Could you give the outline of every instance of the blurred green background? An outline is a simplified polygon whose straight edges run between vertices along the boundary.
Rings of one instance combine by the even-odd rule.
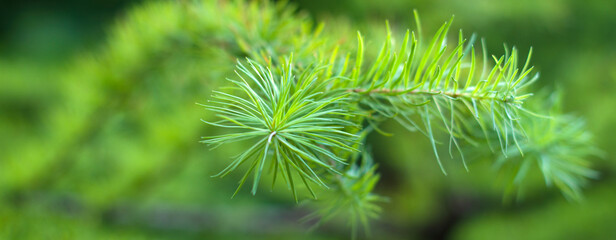
[[[234,65],[194,60],[206,56],[215,59],[230,59],[229,54],[200,42],[183,32],[173,32],[171,40],[140,42],[139,48],[131,48],[132,32],[123,29],[127,14],[145,29],[141,34],[154,34],[167,31],[178,17],[171,13],[150,18],[138,14],[147,1],[98,0],[92,1],[63,0],[49,1],[2,1],[0,11],[0,181],[0,239],[345,239],[350,236],[344,223],[331,222],[313,231],[297,221],[311,211],[304,205],[296,206],[287,191],[263,191],[253,197],[246,190],[230,201],[239,174],[221,180],[208,177],[221,169],[235,151],[231,148],[210,151],[198,142],[201,136],[217,133],[199,121],[207,113],[194,102],[205,102],[216,83],[204,79],[228,77]],[[477,0],[397,0],[383,1],[361,0],[298,0],[293,3],[314,20],[326,22],[326,27],[335,30],[341,22],[368,33],[388,19],[394,28],[413,28],[412,9],[419,10],[425,31],[430,32],[455,14],[454,28],[486,38],[490,53],[503,54],[503,43],[526,51],[531,45],[534,49],[533,63],[542,74],[537,89],[564,90],[564,110],[585,118],[598,146],[605,152],[604,157],[592,159],[601,176],[585,190],[586,200],[579,203],[567,202],[556,189],[546,188],[539,178],[515,201],[503,201],[504,183],[488,162],[478,161],[472,164],[468,173],[455,161],[447,162],[450,176],[443,176],[424,137],[407,133],[393,122],[383,127],[396,134],[392,137],[373,135],[369,138],[382,178],[377,191],[390,199],[380,220],[373,223],[373,239],[616,239],[616,141],[612,140],[616,127],[616,2],[601,0],[513,0],[499,1]],[[218,31],[215,26],[195,26]],[[127,84],[121,79],[135,79]],[[120,67],[113,60],[122,60]]]

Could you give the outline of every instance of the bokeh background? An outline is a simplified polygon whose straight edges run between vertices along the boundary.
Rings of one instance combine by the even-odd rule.
[[[137,18],[146,1],[99,0],[9,1],[0,2],[0,239],[345,239],[350,236],[345,224],[332,222],[309,232],[310,224],[300,224],[298,220],[310,212],[310,207],[296,206],[287,191],[264,191],[253,197],[246,190],[230,201],[238,176],[218,179],[209,178],[224,166],[235,149],[210,150],[198,142],[201,136],[217,133],[198,120],[207,114],[194,102],[205,102],[214,84],[201,76],[224,78],[234,66],[212,62],[205,65],[193,60],[201,56],[221,56],[225,54],[211,48],[203,53],[198,46],[189,45],[182,35],[163,44],[155,41],[143,43],[151,52],[140,54],[129,45],[132,36],[122,30],[127,15]],[[558,191],[547,187],[538,179],[514,199],[503,198],[505,183],[486,160],[474,162],[467,173],[456,161],[447,162],[450,176],[442,176],[425,138],[407,133],[393,122],[386,124],[385,129],[396,134],[392,137],[376,135],[368,137],[382,176],[377,192],[391,199],[383,205],[384,214],[373,226],[373,238],[386,239],[616,239],[616,143],[613,139],[616,127],[616,1],[594,0],[513,0],[499,1],[477,0],[397,0],[383,1],[361,0],[298,0],[291,2],[315,21],[326,21],[326,27],[335,29],[338,23],[346,23],[366,33],[388,19],[395,29],[413,28],[412,9],[419,10],[425,31],[432,31],[455,14],[454,28],[486,38],[489,51],[502,55],[504,43],[526,51],[531,45],[534,49],[533,63],[542,75],[537,87],[546,91],[563,90],[564,111],[585,118],[603,155],[592,159],[601,175],[586,188],[584,202],[567,202]],[[148,24],[162,24],[174,16],[159,15],[156,22],[143,21],[143,29],[149,29]],[[139,80],[126,83],[118,80],[126,78]],[[157,34],[161,27],[143,34]],[[126,62],[121,66],[114,65],[115,60]]]

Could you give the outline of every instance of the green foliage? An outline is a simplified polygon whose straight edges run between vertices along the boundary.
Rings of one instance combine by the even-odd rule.
[[[348,222],[354,237],[371,225],[371,221],[388,212],[381,209],[387,199],[379,194],[389,186],[378,185],[380,177],[376,163],[401,166],[406,163],[391,163],[383,156],[372,156],[366,138],[375,132],[389,136],[384,125],[395,121],[410,131],[426,137],[426,148],[437,159],[426,164],[454,176],[455,169],[447,168],[443,152],[462,162],[469,175],[481,175],[470,161],[470,151],[488,155],[496,167],[510,176],[508,194],[538,184],[530,179],[536,171],[549,186],[556,186],[568,199],[581,200],[583,187],[598,176],[590,161],[598,153],[582,120],[547,106],[543,97],[532,97],[538,76],[530,65],[531,51],[525,57],[515,48],[505,48],[504,56],[493,56],[487,52],[490,47],[473,35],[467,38],[460,31],[452,38],[452,21],[447,21],[431,35],[421,28],[416,14],[417,31],[397,32],[397,24],[369,28],[361,33],[347,30],[360,27],[340,20],[330,25],[313,23],[312,19],[285,2],[193,0],[146,3],[131,10],[110,29],[104,45],[95,51],[77,56],[62,69],[32,71],[31,63],[0,61],[2,87],[0,91],[0,131],[9,135],[0,143],[0,196],[5,209],[0,216],[0,226],[14,229],[0,234],[9,238],[42,238],[67,234],[61,228],[81,228],[72,235],[82,238],[150,238],[155,236],[132,231],[102,234],[99,224],[107,226],[108,213],[122,212],[117,222],[139,219],[139,214],[121,211],[124,204],[154,213],[161,202],[170,208],[193,206],[216,212],[225,220],[201,230],[206,233],[215,232],[222,226],[232,229],[241,227],[254,218],[264,222],[265,214],[246,210],[260,201],[233,201],[230,208],[217,209],[229,199],[223,192],[232,184],[205,178],[219,170],[217,177],[229,176],[234,171],[244,171],[234,195],[249,181],[253,196],[267,179],[273,187],[280,177],[297,203],[303,199],[300,194],[305,190],[315,199],[306,201],[314,211],[307,220]],[[423,173],[411,179],[424,188],[408,190],[433,205],[441,204],[425,190],[436,188]],[[406,139],[378,151],[423,146],[421,142],[410,142]],[[76,217],[58,220],[55,216],[64,210],[56,205],[79,209]],[[421,151],[396,158],[419,164]],[[194,144],[204,134],[203,142],[216,150],[209,151]],[[289,196],[273,192],[268,197],[279,201]],[[401,181],[409,179],[409,169],[400,169]],[[29,231],[28,224],[40,227],[42,231]],[[194,106],[194,102],[204,103],[206,111]],[[217,89],[205,103],[205,97],[212,89]],[[221,145],[233,146],[233,150],[217,147]],[[39,208],[40,201],[51,202]],[[42,209],[59,210],[49,214]],[[419,209],[422,204],[408,203]],[[583,70],[579,78],[588,78]],[[397,135],[413,136],[405,131]],[[46,81],[51,74],[54,81]]]
[[[582,187],[588,184],[588,180],[598,178],[598,172],[590,168],[591,164],[588,158],[592,156],[599,156],[600,152],[594,145],[592,136],[586,129],[585,123],[582,119],[569,115],[565,115],[560,112],[560,106],[558,94],[554,94],[546,101],[551,104],[550,116],[540,117],[529,115],[524,115],[525,129],[525,141],[520,144],[520,151],[511,150],[504,152],[496,159],[495,166],[499,169],[508,169],[512,176],[510,191],[517,189],[521,192],[524,180],[533,166],[540,170],[547,185],[557,187],[568,200],[582,200]],[[548,105],[538,103],[537,105]]]
[[[339,157],[326,147],[352,152],[357,151],[353,146],[357,140],[357,136],[342,130],[355,124],[344,118],[353,118],[340,102],[350,94],[342,90],[334,91],[325,87],[331,82],[329,80],[316,81],[318,69],[309,68],[295,76],[291,58],[275,76],[270,70],[249,60],[250,70],[240,63],[238,69],[242,74],[238,73],[239,81],[230,80],[243,94],[238,96],[216,91],[212,103],[217,105],[206,105],[207,109],[218,114],[223,120],[215,122],[205,122],[216,127],[241,129],[241,132],[206,138],[203,142],[213,145],[257,138],[256,143],[241,154],[225,169],[216,176],[223,177],[251,158],[255,158],[250,168],[241,180],[239,190],[251,172],[255,171],[252,192],[256,193],[261,176],[267,161],[272,166],[274,174],[272,185],[274,185],[279,172],[297,200],[295,186],[292,172],[296,172],[315,198],[317,198],[306,180],[327,188],[313,168],[317,167],[316,172],[324,170],[340,174],[327,161],[344,163],[345,159]]]
[[[537,78],[527,77],[532,70],[529,66],[530,53],[523,68],[517,68],[518,54],[515,48],[508,54],[499,58],[494,57],[495,65],[487,72],[487,52],[483,49],[483,67],[476,63],[475,50],[472,43],[465,45],[461,30],[457,46],[448,50],[445,38],[451,24],[450,20],[440,28],[426,47],[419,49],[414,32],[411,33],[410,50],[406,52],[409,39],[409,30],[405,36],[399,53],[392,47],[394,43],[389,30],[386,42],[370,69],[363,77],[358,78],[353,91],[359,93],[363,105],[368,106],[367,110],[387,118],[393,118],[412,131],[420,131],[429,138],[442,171],[446,174],[438,155],[433,127],[437,125],[449,134],[449,155],[454,144],[464,162],[458,138],[472,141],[465,132],[470,125],[469,121],[476,121],[487,136],[487,130],[491,128],[498,138],[502,149],[506,149],[509,141],[517,142],[516,133],[510,140],[507,132],[517,132],[519,111],[526,111],[522,106],[523,101],[531,95],[522,91]],[[417,115],[421,120],[423,126],[418,125],[412,118]],[[464,56],[470,52],[470,61]],[[482,68],[480,75],[476,69]]]
[[[353,239],[357,237],[360,227],[363,227],[366,233],[369,234],[370,226],[369,221],[377,218],[381,215],[382,210],[379,204],[383,202],[387,202],[388,199],[374,193],[374,189],[379,180],[380,176],[376,173],[377,165],[374,165],[372,157],[365,149],[361,154],[356,154],[352,159],[351,165],[346,172],[338,176],[330,176],[330,182],[335,183],[330,191],[320,200],[315,203],[320,208],[312,214],[306,216],[305,220],[310,220],[317,219],[321,223],[337,217],[347,220],[352,232]]]
[[[366,50],[362,35],[357,33],[358,45],[355,54],[341,52],[346,57],[338,57],[340,46],[335,46],[333,53],[303,41],[294,42],[294,49],[313,49],[313,56],[293,60],[293,51],[286,57],[278,54],[248,61],[249,68],[240,62],[238,66],[240,81],[231,80],[237,93],[215,92],[207,108],[223,120],[207,123],[216,127],[236,129],[241,131],[207,138],[203,142],[216,146],[225,143],[254,139],[253,143],[217,176],[223,177],[245,162],[253,160],[240,182],[239,190],[250,174],[254,173],[252,193],[255,194],[266,165],[271,165],[274,183],[279,172],[297,200],[297,196],[292,171],[298,175],[310,193],[316,198],[315,191],[310,187],[309,182],[325,188],[341,197],[326,198],[328,203],[320,213],[325,221],[348,207],[353,229],[360,223],[367,229],[369,218],[376,217],[378,211],[373,201],[379,197],[371,193],[377,180],[370,163],[362,163],[361,172],[354,163],[346,163],[350,153],[357,151],[355,144],[373,130],[386,134],[377,125],[388,119],[395,119],[409,130],[420,132],[427,136],[442,172],[447,174],[439,156],[438,146],[441,142],[436,130],[446,133],[450,157],[454,158],[453,150],[454,146],[468,171],[461,144],[488,149],[498,146],[502,155],[498,162],[504,162],[510,155],[524,157],[514,183],[524,178],[530,159],[537,159],[547,184],[555,183],[567,197],[579,197],[579,187],[594,175],[584,158],[590,153],[585,147],[587,140],[583,128],[567,127],[570,132],[559,130],[566,117],[554,116],[548,119],[526,109],[523,105],[532,94],[526,90],[538,79],[538,74],[531,74],[533,69],[529,64],[532,50],[527,56],[522,67],[518,66],[519,58],[518,50],[505,48],[505,56],[488,58],[487,50],[482,46],[482,59],[477,59],[473,36],[467,41],[460,30],[455,47],[448,47],[447,37],[452,21],[442,24],[427,44],[412,31],[407,30],[401,45],[397,47],[388,23],[384,44],[374,58],[365,57]],[[542,139],[546,127],[560,137],[552,139]],[[576,154],[560,151],[559,148],[568,149]],[[358,138],[358,126],[364,126]],[[340,187],[328,188],[337,183]],[[497,144],[490,144],[494,138]],[[311,41],[321,41],[315,37]]]

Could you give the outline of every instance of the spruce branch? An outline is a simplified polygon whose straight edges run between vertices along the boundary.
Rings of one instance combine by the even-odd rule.
[[[221,120],[205,123],[234,132],[217,136],[204,137],[203,142],[215,147],[227,143],[246,141],[252,143],[215,177],[223,177],[247,162],[248,167],[234,195],[238,192],[249,176],[253,174],[252,194],[256,194],[261,177],[269,165],[273,186],[279,174],[298,202],[296,182],[298,178],[316,200],[316,192],[310,185],[320,186],[325,192],[324,197],[317,202],[320,207],[311,217],[324,221],[343,215],[349,218],[354,233],[360,226],[367,230],[369,220],[377,217],[380,211],[378,203],[384,199],[373,192],[379,178],[372,160],[361,143],[371,131],[384,132],[376,126],[387,119],[393,119],[412,132],[420,132],[427,137],[442,173],[447,174],[441,160],[438,144],[446,143],[451,159],[459,156],[468,172],[468,166],[463,153],[466,144],[499,152],[498,164],[520,164],[516,179],[523,179],[529,161],[536,161],[540,167],[547,183],[556,185],[568,197],[577,199],[584,183],[595,175],[586,162],[590,145],[581,125],[567,122],[563,114],[547,118],[533,112],[546,112],[541,108],[531,111],[526,108],[527,100],[534,94],[528,89],[539,77],[530,65],[532,50],[523,59],[516,48],[505,48],[505,54],[499,57],[488,54],[482,39],[480,51],[475,48],[475,35],[466,40],[461,30],[453,46],[447,38],[453,19],[444,23],[426,44],[419,36],[424,34],[406,30],[401,46],[397,45],[387,22],[386,40],[374,58],[365,57],[375,49],[365,49],[363,35],[358,32],[356,50],[321,36],[322,25],[311,31],[301,30],[301,34],[290,41],[267,41],[267,33],[278,33],[289,26],[269,18],[269,30],[257,31],[259,24],[251,27],[253,33],[245,35],[255,42],[242,42],[243,37],[239,36],[239,44],[249,57],[245,62],[239,61],[237,65],[237,79],[228,81],[234,86],[227,92],[215,91],[206,108]],[[554,137],[542,140],[542,131],[547,128]],[[571,152],[559,150],[572,146]],[[446,138],[442,140],[439,131],[445,133]]]
[[[358,34],[358,48],[355,67],[352,72],[351,80],[342,85],[355,94],[354,98],[368,111],[370,116],[375,116],[395,119],[411,131],[420,131],[429,138],[441,170],[446,174],[437,151],[435,129],[443,129],[449,136],[449,154],[453,158],[452,148],[456,149],[465,166],[468,170],[460,144],[460,139],[475,143],[466,133],[473,120],[479,123],[486,137],[490,134],[496,134],[503,153],[507,152],[510,142],[514,142],[517,147],[519,135],[507,133],[520,132],[519,113],[528,111],[522,107],[524,100],[533,95],[524,91],[539,75],[529,76],[533,69],[529,65],[532,49],[522,67],[517,66],[519,55],[515,48],[500,57],[492,56],[495,65],[489,71],[486,50],[483,46],[483,62],[477,63],[474,44],[463,38],[462,31],[459,31],[457,44],[450,48],[446,39],[452,19],[441,26],[427,46],[422,47],[414,32],[408,29],[400,47],[395,47],[395,41],[387,23],[387,36],[376,59],[367,65],[367,70],[363,72],[363,38]],[[483,70],[477,75],[478,67]]]

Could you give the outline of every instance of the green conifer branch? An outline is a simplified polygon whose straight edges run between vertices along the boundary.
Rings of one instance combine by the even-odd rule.
[[[562,128],[562,114],[547,118],[541,115],[546,109],[527,110],[527,101],[533,94],[528,88],[539,78],[530,65],[531,48],[522,66],[517,64],[521,58],[516,48],[506,49],[503,57],[489,56],[482,39],[481,44],[481,58],[477,56],[474,35],[467,40],[460,30],[454,45],[447,38],[453,19],[444,23],[426,44],[415,32],[407,30],[401,45],[397,46],[388,22],[386,29],[386,39],[379,51],[364,46],[364,37],[358,32],[356,49],[322,35],[323,24],[310,30],[301,27],[300,35],[290,42],[268,37],[268,33],[281,32],[289,26],[268,18],[266,22],[271,29],[264,31],[252,31],[252,35],[239,34],[238,44],[249,57],[246,61],[238,61],[236,78],[229,80],[233,87],[228,91],[215,91],[206,108],[221,119],[215,122],[203,121],[210,125],[236,131],[228,134],[205,137],[203,142],[213,146],[240,141],[250,141],[250,145],[216,176],[223,177],[247,162],[248,168],[241,180],[235,196],[252,173],[252,194],[256,193],[261,179],[268,166],[273,177],[273,186],[279,174],[298,202],[297,185],[300,182],[316,200],[318,192],[326,192],[318,202],[321,206],[315,215],[326,221],[346,210],[354,230],[360,225],[367,229],[369,219],[375,218],[380,210],[376,202],[383,199],[372,192],[379,176],[361,141],[372,131],[383,132],[376,125],[388,119],[394,119],[410,131],[417,131],[427,136],[441,170],[446,174],[439,153],[439,144],[446,143],[451,158],[460,158],[468,172],[468,166],[463,153],[469,145],[499,152],[499,164],[512,163],[515,158],[536,159],[548,184],[554,183],[569,198],[578,199],[580,186],[595,175],[585,160],[590,152],[581,126],[574,131],[553,130]],[[554,136],[547,145],[541,145],[539,130],[543,129],[542,121],[551,126]],[[580,146],[577,153],[568,157],[555,153],[563,145]],[[513,183],[518,184],[523,177],[528,164],[523,160]],[[444,132],[447,137],[442,139],[438,131]],[[247,24],[257,30],[260,25]],[[374,59],[365,52],[376,53]],[[276,14],[286,15],[286,10]],[[312,185],[322,187],[315,190]],[[245,41],[249,37],[255,41]]]

